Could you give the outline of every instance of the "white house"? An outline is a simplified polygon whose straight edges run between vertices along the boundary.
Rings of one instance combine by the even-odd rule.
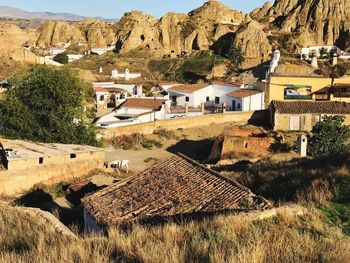
[[[68,54],[67,57],[68,55],[69,62],[74,62],[72,61],[78,60],[84,57],[84,55],[78,54]]]
[[[115,49],[115,45],[112,45],[112,46],[105,48],[91,48],[90,52],[91,54],[91,52],[96,54],[98,55],[102,55],[109,51],[113,51]]]
[[[119,104],[123,102],[130,97],[139,97],[143,96],[142,91],[142,85],[136,85],[116,84],[113,82],[94,82],[93,86],[95,94],[95,102],[97,109],[110,108],[115,108]]]
[[[166,118],[166,113],[169,106],[169,101],[162,98],[148,98],[130,98],[128,99],[114,110],[114,111],[99,118],[94,122],[96,127],[103,128],[112,128],[142,123],[148,122],[156,120],[162,120]]]
[[[126,80],[132,79],[141,78],[141,74],[139,73],[130,73],[129,69],[125,69],[125,73],[119,73],[117,69],[113,69],[111,73],[111,78],[114,79],[118,79],[122,78]]]
[[[304,48],[302,48],[301,53],[301,59],[309,59],[313,56],[320,58],[321,54],[321,50],[324,50],[329,53],[333,53],[338,56],[340,56],[344,54],[344,51],[343,51],[336,46],[334,45],[321,45],[319,46],[311,46]]]
[[[186,103],[190,107],[197,108],[201,107],[201,104],[210,105],[221,105],[224,103],[232,102],[228,94],[245,86],[241,83],[227,82],[215,81],[211,82],[213,83],[202,83],[190,85],[180,85],[174,86],[168,89],[169,97],[172,103],[172,106],[178,106],[185,107]]]
[[[227,103],[227,108],[232,111],[253,111],[265,109],[264,100],[264,92],[258,91],[259,90],[247,89],[239,89],[228,94],[228,96],[232,98],[231,99],[230,103]]]

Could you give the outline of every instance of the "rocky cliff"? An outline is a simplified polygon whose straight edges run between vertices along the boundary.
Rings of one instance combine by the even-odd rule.
[[[250,15],[259,22],[271,22],[280,32],[293,33],[293,36],[299,45],[303,46],[324,44],[331,45],[336,44],[345,50],[348,46],[348,42],[350,38],[349,29],[350,31],[350,1],[346,0],[306,0],[302,1],[294,0],[276,0],[273,5],[265,4],[263,8],[254,10]]]
[[[46,22],[42,27],[38,29],[38,36],[36,42],[37,47],[45,48],[55,46],[61,43],[70,43],[74,45],[78,44],[87,45],[94,48],[103,48],[113,44],[115,40],[115,26],[109,23],[100,21],[93,19],[87,19],[83,21],[76,24],[72,24],[67,22],[51,20]]]

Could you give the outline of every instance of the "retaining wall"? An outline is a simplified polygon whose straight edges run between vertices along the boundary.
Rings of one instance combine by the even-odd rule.
[[[230,123],[228,122],[247,124],[247,123],[261,125],[268,123],[268,119],[269,115],[267,110],[261,110],[263,111],[247,112],[236,112],[221,114],[212,114],[186,118],[180,118],[169,120],[156,121],[152,122],[122,127],[106,129],[100,129],[99,133],[102,137],[107,139],[114,137],[112,136],[130,135],[134,133],[148,134],[152,134],[155,130],[160,129],[175,130],[181,128],[185,129],[216,124]]]

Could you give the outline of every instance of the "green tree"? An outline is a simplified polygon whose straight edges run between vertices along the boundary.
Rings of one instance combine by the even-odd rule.
[[[68,55],[63,53],[60,53],[55,56],[53,58],[54,61],[59,63],[62,64],[67,64],[69,61]]]
[[[319,52],[320,54],[320,58],[324,59],[328,59],[330,58],[330,54],[326,48],[322,47]]]
[[[309,155],[316,157],[317,156],[323,156],[333,154],[337,154],[341,153],[348,152],[350,149],[348,142],[350,135],[350,126],[343,125],[345,118],[344,116],[325,116],[323,120],[317,123],[312,130],[312,133],[309,137],[309,144],[308,151]]]
[[[44,65],[33,67],[30,72],[23,76],[15,78],[10,81],[11,87],[6,93],[0,104],[0,134],[7,137],[17,139],[24,139],[43,142],[52,143],[86,144],[93,145],[97,144],[95,129],[86,123],[85,102],[86,87],[76,76],[75,72],[68,68],[64,67],[59,69]]]
[[[227,57],[233,65],[234,65],[236,69],[240,69],[243,62],[245,62],[245,54],[240,47],[237,47],[235,46],[233,44],[226,55],[226,59]]]

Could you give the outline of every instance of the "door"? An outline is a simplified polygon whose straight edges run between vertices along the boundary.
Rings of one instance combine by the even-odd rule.
[[[236,102],[234,99],[232,102],[232,111],[236,111]]]
[[[299,131],[300,129],[300,117],[298,116],[291,116],[289,120],[290,124],[289,122],[290,126],[290,130],[295,131]]]
[[[172,96],[172,106],[177,106],[177,96]]]

